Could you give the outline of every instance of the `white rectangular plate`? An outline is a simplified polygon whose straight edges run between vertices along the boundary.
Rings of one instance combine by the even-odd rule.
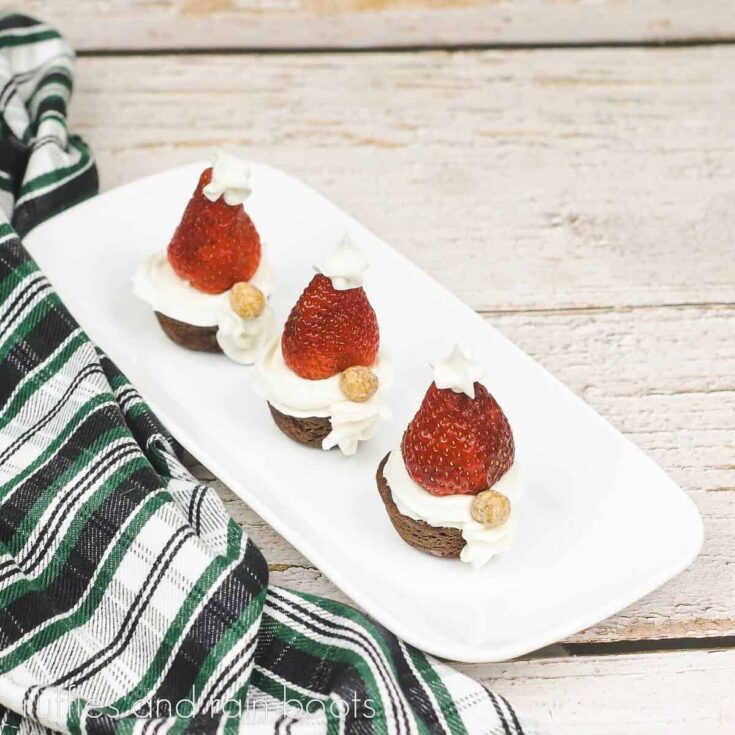
[[[261,234],[278,283],[272,302],[281,323],[313,273],[312,268],[346,230],[372,260],[365,287],[379,318],[382,344],[393,358],[397,376],[389,400],[395,418],[353,458],[301,447],[285,438],[272,423],[265,402],[251,390],[252,371],[217,355],[190,352],[171,343],[161,332],[150,309],[131,294],[130,277],[145,255],[166,247],[203,166],[189,165],[124,186],[79,205],[38,227],[25,242],[82,326],[128,376],[177,438],[266,520],[370,614],[405,640],[433,654],[466,662],[509,659],[562,639],[622,609],[684,569],[694,558],[702,542],[702,522],[691,500],[644,454],[562,384],[419,269],[323,197],[282,172],[253,163],[253,194],[246,204]],[[375,486],[375,470],[381,458],[397,444],[431,380],[430,362],[445,354],[455,341],[469,347],[488,370],[485,382],[504,409],[513,428],[526,486],[520,534],[514,547],[478,572],[457,561],[437,559],[409,548],[393,530]]]

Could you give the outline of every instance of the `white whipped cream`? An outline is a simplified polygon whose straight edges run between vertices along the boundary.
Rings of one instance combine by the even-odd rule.
[[[385,479],[390,488],[394,502],[401,513],[415,520],[423,521],[434,527],[448,527],[461,529],[462,536],[466,543],[461,552],[460,559],[476,568],[483,566],[495,555],[508,549],[516,538],[518,524],[519,504],[523,491],[523,485],[520,471],[516,463],[490,488],[507,496],[511,504],[511,513],[507,523],[495,528],[489,528],[473,519],[470,511],[474,495],[460,494],[444,496],[434,496],[413,480],[408,473],[400,448],[391,452],[383,471]]]
[[[346,290],[361,287],[363,283],[365,273],[369,266],[369,262],[365,255],[352,242],[348,235],[344,235],[338,244],[315,270],[325,276],[329,277],[335,290]]]
[[[254,319],[245,319],[234,312],[231,308],[220,312],[217,328],[216,339],[224,354],[232,360],[241,364],[253,365],[259,352],[275,329],[275,317],[270,307],[266,306],[262,314]]]
[[[450,389],[457,393],[464,393],[471,398],[475,398],[474,383],[480,380],[484,373],[483,368],[477,363],[473,361],[471,353],[456,345],[450,354],[434,366],[434,382],[439,389]]]
[[[241,205],[251,193],[250,178],[250,171],[248,166],[238,158],[221,150],[215,150],[212,162],[212,177],[210,183],[204,187],[203,193],[206,198],[213,202],[223,195],[226,204],[232,206]]]
[[[347,400],[340,389],[340,374],[319,380],[310,380],[299,377],[284,361],[280,334],[269,342],[256,361],[256,375],[258,389],[265,399],[276,409],[282,413],[299,418],[316,417],[329,418],[332,428],[331,433],[322,441],[324,451],[336,446],[346,455],[353,455],[357,450],[359,442],[370,438],[375,434],[379,420],[391,418],[390,410],[381,403],[383,392],[388,389],[392,381],[393,371],[385,353],[380,352],[371,368],[378,378],[379,386],[375,394],[366,402],[355,402]]]
[[[218,327],[216,339],[225,354],[235,361],[244,364],[252,364],[260,350],[273,333],[275,322],[273,312],[268,305],[257,319],[244,319],[231,310],[229,290],[219,294],[208,294],[193,288],[190,283],[177,275],[170,264],[165,250],[148,257],[140,266],[133,277],[133,293],[149,304],[153,309],[169,317],[195,326],[206,327]],[[272,289],[272,275],[265,259],[261,258],[260,265],[249,282],[261,289],[266,298]]]

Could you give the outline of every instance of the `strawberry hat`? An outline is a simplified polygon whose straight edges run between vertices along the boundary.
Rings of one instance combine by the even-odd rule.
[[[169,262],[176,274],[202,293],[217,294],[227,291],[236,283],[250,280],[258,268],[261,257],[261,241],[255,226],[243,207],[243,203],[250,193],[249,170],[240,160],[223,152],[217,152],[212,166],[204,170],[168,247],[167,254]]]
[[[461,494],[476,495],[493,486],[510,468],[514,460],[514,441],[509,423],[498,403],[479,381],[483,371],[471,358],[469,353],[455,346],[453,352],[434,368],[434,381],[429,388],[418,411],[404,433],[401,449],[406,469],[413,480],[433,496],[441,496]]]
[[[365,256],[353,246],[348,237],[344,237],[337,247],[327,258],[295,304],[285,324],[281,345],[285,363],[296,374],[308,380],[326,379],[355,366],[371,367],[375,361],[379,347],[379,331],[376,315],[362,287],[363,275],[369,265]]]

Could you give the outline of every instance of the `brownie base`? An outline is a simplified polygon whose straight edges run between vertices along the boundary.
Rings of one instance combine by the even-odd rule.
[[[195,351],[216,352],[223,352],[216,340],[217,327],[200,327],[176,320],[156,311],[155,315],[163,331],[172,341],[181,346]]]
[[[439,557],[456,559],[465,545],[460,529],[447,527],[434,527],[423,521],[413,519],[401,513],[393,500],[392,493],[387,481],[384,476],[383,471],[390,454],[384,457],[379,466],[376,475],[377,486],[389,517],[396,531],[406,543],[419,550]]]
[[[287,415],[280,412],[268,402],[268,406],[274,421],[280,430],[291,439],[303,445],[321,449],[323,440],[332,430],[330,418],[315,417],[299,418]]]

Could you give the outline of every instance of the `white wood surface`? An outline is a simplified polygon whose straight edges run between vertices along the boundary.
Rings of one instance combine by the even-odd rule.
[[[392,46],[625,42],[729,38],[735,35],[735,17],[729,0],[709,0],[705,5],[687,0],[400,0],[156,0],[84,0],[82,13],[78,0],[25,0],[22,9],[52,22],[64,32],[77,49],[246,48],[363,48]]]
[[[735,680],[735,650],[721,651],[694,651],[608,656],[568,657],[520,661],[490,665],[462,665],[458,667],[502,694],[518,709],[530,713],[554,735],[725,735],[732,733],[735,720],[735,699],[732,685]]]
[[[490,320],[651,453],[695,499],[708,524],[705,550],[692,569],[641,603],[575,640],[735,635],[735,469],[732,461],[735,427],[735,284],[733,183],[735,122],[722,103],[734,83],[722,72],[735,62],[735,50],[724,47],[681,50],[601,50],[293,56],[227,56],[81,59],[71,124],[96,150],[105,187],[206,155],[211,145],[223,145],[290,170],[316,186],[403,251],[478,310],[497,312]],[[258,539],[287,584],[334,595],[333,587],[271,532]],[[232,511],[246,521],[240,502]]]
[[[363,221],[476,308],[487,310],[646,306],[694,303],[732,303],[735,289],[732,254],[734,227],[735,126],[732,106],[724,103],[735,95],[733,48],[573,50],[345,55],[255,55],[80,58],[72,125],[95,145],[105,187],[204,156],[217,144],[281,167],[304,179]]]
[[[734,650],[706,651],[708,637],[735,636],[735,245],[735,131],[733,66],[735,47],[678,49],[611,49],[291,55],[230,55],[80,58],[71,128],[85,136],[98,155],[104,188],[205,156],[210,146],[222,145],[293,172],[325,193],[439,279],[576,391],[656,459],[692,496],[706,520],[704,551],[689,570],[628,610],[570,639],[581,656],[541,657],[502,664],[463,667],[563,734],[721,734],[735,729],[732,693]],[[218,482],[214,481],[229,509],[263,549],[276,583],[344,599],[331,583]],[[594,656],[588,644],[683,638],[701,650]]]

